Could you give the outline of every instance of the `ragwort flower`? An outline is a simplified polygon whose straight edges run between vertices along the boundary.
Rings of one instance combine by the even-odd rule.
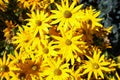
[[[85,44],[85,42],[81,40],[82,34],[77,36],[74,36],[72,30],[65,32],[64,30],[60,30],[61,34],[61,37],[57,36],[52,36],[53,38],[57,40],[58,41],[53,42],[57,45],[53,45],[57,47],[55,48],[59,48],[60,50],[59,54],[60,52],[67,61],[71,60],[72,64],[74,63],[74,56],[78,54],[78,53],[82,53],[83,51],[83,49],[79,48],[78,45],[80,45],[86,47]]]
[[[77,1],[73,1],[71,5],[69,5],[69,1],[67,0],[63,1],[65,0],[62,0],[61,3],[61,5],[60,5],[56,3],[56,5],[58,9],[59,10],[52,10],[51,12],[53,13],[52,18],[52,19],[56,19],[54,20],[53,20],[51,24],[55,24],[59,23],[57,30],[60,30],[63,26],[63,28],[65,31],[72,27],[76,25],[79,25],[79,23],[77,19],[79,15],[80,17],[79,13],[81,12],[78,12],[82,6],[83,5],[76,6],[75,8],[76,2]]]
[[[6,58],[6,53],[4,53],[3,58],[2,60],[0,57],[0,74],[1,80],[5,79],[4,78],[8,80],[10,80],[10,77],[13,76],[15,70],[20,70],[14,66],[10,60],[9,56],[7,57]]]
[[[44,12],[45,11],[36,10],[36,12],[32,11],[30,12],[32,13],[27,15],[31,18],[25,20],[28,21],[27,25],[31,27],[29,28],[32,28],[32,31],[35,33],[32,35],[36,36],[38,33],[40,36],[44,36],[45,33],[48,33],[49,29],[48,31],[48,28],[51,27],[49,23],[50,19],[49,14]]]
[[[95,77],[97,80],[99,75],[103,80],[104,78],[104,73],[106,72],[110,72],[114,70],[108,67],[110,64],[110,62],[106,61],[105,60],[105,55],[99,56],[101,55],[101,51],[99,49],[95,48],[94,47],[93,57],[91,57],[86,55],[86,56],[89,60],[90,61],[85,61],[85,65],[84,63],[83,66],[84,70],[82,74],[83,75],[88,73],[88,80],[90,80],[93,75],[92,74],[93,72]]]
[[[45,70],[45,73],[47,77],[46,76],[46,80],[64,80],[69,76],[68,72],[70,71],[69,68],[69,64],[67,63],[63,63],[63,59],[59,58],[58,57],[57,62],[55,59],[51,58],[46,60],[50,61],[48,62],[49,68]]]

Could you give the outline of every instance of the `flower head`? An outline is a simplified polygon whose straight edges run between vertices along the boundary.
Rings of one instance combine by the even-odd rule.
[[[1,80],[3,80],[3,78],[8,79],[6,80],[10,80],[10,77],[13,76],[15,70],[20,70],[14,66],[10,60],[9,56],[7,57],[6,58],[6,53],[4,53],[3,58],[2,60],[0,57],[0,72]]]
[[[88,73],[88,80],[90,80],[91,76],[92,78],[92,74],[93,72],[96,79],[97,79],[99,75],[103,80],[104,78],[104,74],[105,72],[109,72],[113,70],[107,66],[111,65],[110,64],[110,62],[106,61],[105,60],[105,56],[104,55],[100,56],[101,55],[101,51],[99,49],[95,48],[94,47],[93,57],[91,57],[86,55],[86,56],[89,60],[90,61],[85,61],[85,64],[83,66],[84,70],[82,74],[83,75]]]
[[[60,50],[59,54],[60,52],[67,61],[72,60],[72,65],[74,62],[74,56],[78,54],[78,53],[82,53],[83,51],[84,50],[77,46],[80,45],[86,47],[85,44],[86,43],[81,40],[82,34],[77,36],[74,36],[72,30],[65,32],[64,30],[60,30],[61,32],[61,37],[57,36],[52,36],[53,38],[57,40],[58,41],[53,42],[57,45],[53,45],[57,47],[55,48],[59,48]]]
[[[77,17],[81,15],[77,14],[80,13],[77,11],[79,11],[82,6],[83,5],[76,6],[75,8],[76,2],[77,1],[73,1],[71,5],[69,5],[69,1],[67,0],[63,1],[65,0],[62,0],[61,3],[61,5],[60,5],[56,3],[56,5],[58,9],[59,10],[54,10],[50,11],[53,13],[52,19],[54,19],[51,24],[55,24],[59,23],[57,30],[60,30],[63,26],[63,28],[65,31],[72,27],[76,25],[79,25],[79,22],[77,21]]]
[[[59,58],[56,60],[52,58],[50,58],[49,60],[48,58],[49,62],[48,61],[49,68],[45,70],[45,73],[47,76],[46,80],[64,80],[69,76],[68,71],[69,73],[69,64],[67,63],[63,63],[63,59]]]
[[[49,14],[44,12],[45,11],[36,10],[36,12],[32,11],[30,12],[32,13],[27,15],[31,18],[25,20],[29,21],[28,22],[27,25],[31,27],[29,28],[32,28],[33,33],[34,31],[34,35],[35,37],[38,33],[40,36],[44,36],[45,33],[48,33],[48,28],[51,27],[49,23],[50,19]]]

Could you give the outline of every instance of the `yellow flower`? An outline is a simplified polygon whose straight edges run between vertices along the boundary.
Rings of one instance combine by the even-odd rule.
[[[9,54],[9,58],[13,61],[11,63],[15,65],[19,63],[20,62],[24,62],[25,60],[28,56],[28,55],[25,51],[21,52],[23,51],[18,51],[14,50],[14,56],[13,54]]]
[[[10,78],[12,75],[13,73],[14,75],[14,71],[19,69],[15,67],[10,60],[9,55],[6,59],[6,51],[3,56],[3,59],[0,58],[0,74],[1,80],[3,80],[4,77],[6,80],[10,80]]]
[[[51,58],[47,59],[48,61],[47,62],[49,66],[49,68],[45,70],[45,73],[47,77],[46,76],[46,80],[64,80],[69,76],[68,71],[69,73],[69,64],[67,63],[63,63],[63,59],[59,58],[58,57],[57,61]]]
[[[60,49],[60,53],[62,54],[65,59],[67,59],[67,61],[71,60],[71,63],[74,64],[74,56],[78,54],[78,53],[82,53],[83,49],[81,49],[77,46],[80,45],[86,47],[85,44],[86,43],[81,40],[82,34],[77,36],[73,36],[73,34],[72,30],[65,32],[64,30],[60,30],[61,33],[61,37],[57,36],[52,36],[53,38],[57,40],[58,41],[53,42],[58,45],[53,45],[55,46],[57,46],[55,47]]]
[[[17,76],[16,77],[16,78],[21,80],[22,79],[29,80],[33,80],[38,79],[42,80],[44,78],[41,78],[45,75],[42,74],[45,68],[45,65],[44,65],[42,57],[37,58],[35,59],[36,58],[28,59],[27,59],[23,62],[19,62],[19,63],[15,65],[19,68],[20,68],[20,70],[15,72]]]
[[[78,16],[82,16],[80,14],[80,12],[78,12],[82,6],[83,5],[76,6],[75,8],[76,1],[73,1],[71,5],[69,5],[69,1],[67,0],[63,1],[65,0],[61,0],[61,5],[60,5],[56,3],[56,5],[58,9],[59,10],[54,10],[50,11],[54,14],[50,17],[52,17],[52,19],[56,19],[52,21],[51,24],[55,24],[59,23],[57,30],[60,30],[63,26],[63,28],[65,31],[72,27],[76,25],[78,26],[79,24],[78,19],[77,21]]]
[[[43,40],[40,42],[42,42],[40,50],[39,48],[37,52],[36,51],[36,56],[42,56],[46,61],[46,58],[50,57],[54,57],[57,56],[58,52],[54,50],[57,48],[53,45],[53,41],[49,42],[47,41],[49,40]]]
[[[85,63],[83,65],[84,70],[82,74],[83,75],[88,73],[88,80],[90,80],[91,76],[92,78],[92,74],[93,72],[96,79],[97,79],[99,75],[103,80],[104,78],[104,74],[103,73],[112,71],[114,69],[112,69],[108,67],[110,64],[110,62],[106,61],[105,60],[105,56],[104,55],[100,56],[101,55],[101,51],[99,49],[95,48],[93,50],[95,51],[91,53],[93,53],[93,57],[87,56],[86,54],[86,56],[89,60],[90,61],[85,61]]]
[[[87,21],[87,23],[91,25],[91,28],[95,28],[95,27],[98,28],[98,27],[103,27],[102,24],[100,24],[100,21],[102,20],[102,18],[98,18],[98,16],[100,15],[100,11],[96,11],[95,9],[92,9],[92,6],[91,6],[85,9],[85,11],[84,11],[85,13],[84,13],[84,17],[82,18],[82,21]],[[81,19],[80,19],[81,22]],[[97,27],[96,26],[97,26]]]
[[[13,44],[17,44],[17,46],[16,49],[19,49],[20,47],[21,51],[24,50],[25,48],[28,48],[30,45],[33,39],[33,34],[30,32],[30,28],[26,26],[23,26],[23,28],[19,26],[19,32],[16,33],[17,35],[12,38],[14,40],[12,42]],[[23,29],[24,28],[24,29]]]
[[[30,12],[32,13],[27,15],[31,18],[25,20],[29,22],[26,24],[30,26],[31,29],[32,27],[32,31],[35,33],[32,35],[36,36],[38,34],[41,36],[43,36],[43,34],[48,33],[49,29],[48,31],[48,28],[51,27],[49,23],[50,19],[49,14],[44,12],[45,11],[42,11],[36,10],[36,12],[32,11]]]

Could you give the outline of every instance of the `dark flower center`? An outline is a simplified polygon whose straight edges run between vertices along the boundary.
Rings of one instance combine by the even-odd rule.
[[[94,69],[99,69],[99,65],[97,63],[93,63],[92,65]]]
[[[1,66],[0,67],[0,72],[8,72],[9,71],[9,67],[7,65],[3,65]]]
[[[59,76],[60,74],[61,76],[62,72],[60,69],[55,69],[54,72],[54,74]]]
[[[64,17],[66,18],[70,18],[72,15],[73,14],[69,11],[67,9],[64,13]]]
[[[66,46],[67,45],[71,45],[72,43],[72,41],[68,39],[65,41]]]
[[[49,54],[49,49],[48,48],[44,48],[43,51],[43,52],[47,54],[48,52]]]
[[[41,26],[42,25],[42,21],[38,20],[36,22],[37,26]]]

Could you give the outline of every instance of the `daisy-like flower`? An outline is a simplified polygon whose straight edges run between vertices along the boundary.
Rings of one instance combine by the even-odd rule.
[[[49,66],[49,68],[45,70],[45,73],[47,77],[46,76],[46,80],[64,80],[69,76],[68,71],[69,73],[69,64],[67,63],[63,63],[63,59],[59,58],[58,57],[57,61],[52,58],[49,58],[48,61],[50,62],[47,62]]]
[[[48,33],[49,29],[48,31],[48,28],[51,27],[49,23],[50,19],[49,14],[44,12],[45,11],[42,11],[36,10],[36,12],[32,11],[30,12],[32,13],[27,15],[31,18],[25,20],[29,22],[26,24],[30,26],[30,28],[34,29],[32,31],[35,33],[32,35],[36,36],[38,34],[41,36],[43,36],[43,34]]]
[[[10,80],[10,78],[12,75],[12,73],[13,75],[15,70],[20,70],[17,68],[12,64],[11,63],[9,56],[6,58],[6,53],[4,53],[3,58],[2,60],[0,57],[0,76],[1,80],[3,80],[4,77],[6,80]]]
[[[57,56],[58,52],[54,50],[57,48],[52,44],[54,42],[50,41],[52,42],[48,42],[48,40],[41,40],[42,44],[41,43],[41,47],[38,51],[36,55],[37,56],[43,56],[43,57],[46,61],[46,58],[51,57]]]
[[[108,67],[110,64],[110,62],[106,61],[105,60],[105,55],[99,56],[101,55],[101,51],[99,49],[95,48],[93,50],[95,51],[91,53],[93,53],[93,57],[87,56],[86,54],[86,56],[89,60],[90,61],[85,61],[84,65],[83,63],[83,68],[84,70],[82,74],[83,75],[88,73],[88,80],[90,80],[93,75],[92,74],[93,72],[95,77],[97,80],[99,75],[103,80],[104,78],[104,73],[106,72],[110,72],[114,70]]]
[[[29,55],[24,51],[20,52],[22,51],[17,52],[19,51],[14,50],[14,56],[13,54],[9,54],[9,58],[13,61],[11,63],[15,65],[19,63],[20,62],[24,62],[25,60]]]
[[[26,26],[23,26],[23,28],[22,27],[19,27],[19,32],[15,33],[18,34],[12,38],[13,41],[12,42],[13,44],[16,44],[17,46],[16,49],[19,49],[20,48],[21,51],[24,50],[25,48],[28,48],[30,45],[33,39],[33,34],[30,32],[31,31],[29,27]],[[24,28],[24,29],[23,29]]]
[[[98,16],[100,15],[100,11],[97,11],[95,9],[92,9],[92,6],[91,6],[85,9],[85,11],[84,11],[85,14],[84,14],[84,17],[82,18],[82,21],[87,21],[89,25],[90,24],[91,25],[91,28],[94,28],[95,26],[97,29],[98,27],[103,27],[103,25],[102,24],[100,24],[100,21],[102,20],[102,18],[98,18]],[[81,22],[81,19],[80,19]],[[97,26],[97,27],[96,27]]]
[[[82,6],[83,5],[76,6],[75,8],[76,2],[75,0],[74,0],[71,5],[70,5],[68,0],[63,1],[65,0],[61,0],[61,5],[60,5],[56,3],[56,5],[58,9],[59,10],[54,10],[50,11],[54,14],[51,16],[53,18],[51,19],[55,19],[51,22],[51,24],[55,24],[59,23],[58,28],[57,26],[57,30],[60,30],[63,26],[63,28],[65,31],[72,27],[76,25],[79,25],[79,21],[77,20],[78,16],[81,16],[82,14],[82,12],[78,12]]]
[[[53,38],[57,40],[58,41],[53,42],[58,45],[53,45],[55,46],[57,46],[55,47],[60,49],[60,52],[67,61],[71,60],[71,63],[74,64],[74,56],[78,54],[78,53],[82,53],[83,49],[81,49],[77,46],[80,45],[86,47],[85,44],[86,43],[81,40],[82,34],[77,36],[73,36],[73,34],[72,30],[65,32],[64,30],[60,30],[61,34],[61,37],[57,36],[52,36]]]
[[[34,80],[38,79],[43,80],[43,74],[42,74],[44,70],[46,65],[44,65],[42,57],[38,57],[40,58],[35,59],[37,58],[27,59],[23,62],[19,62],[19,63],[15,65],[19,68],[21,69],[18,71],[16,71],[17,78],[21,80],[21,79],[30,80]]]

